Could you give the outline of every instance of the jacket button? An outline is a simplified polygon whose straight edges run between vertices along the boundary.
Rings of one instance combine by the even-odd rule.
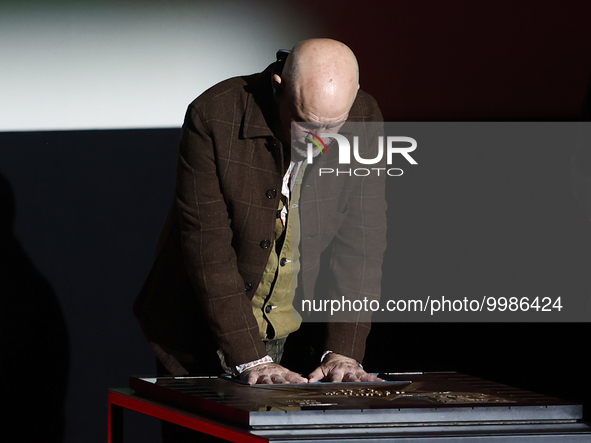
[[[271,244],[270,240],[266,239],[260,242],[260,247],[264,249],[265,249],[269,248]]]
[[[248,292],[252,290],[253,285],[249,283],[246,283],[245,286],[245,291]]]
[[[269,314],[272,310],[272,309],[271,305],[267,305],[265,308],[265,313]]]
[[[285,266],[289,261],[287,258],[283,257],[282,259],[281,257],[280,264],[281,266]]]
[[[266,190],[266,195],[268,199],[272,199],[276,197],[277,195],[277,191],[275,189],[271,189],[267,191]]]

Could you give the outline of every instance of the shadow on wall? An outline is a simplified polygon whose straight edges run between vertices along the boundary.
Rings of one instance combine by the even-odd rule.
[[[69,371],[69,347],[67,326],[56,295],[49,283],[34,266],[13,233],[16,203],[12,187],[6,178],[0,174],[0,295],[2,307],[0,311],[0,350],[2,354],[1,372],[2,382],[1,395],[4,405],[2,434],[14,436],[11,441],[18,442],[42,441],[51,443],[64,441],[65,427],[65,405]]]

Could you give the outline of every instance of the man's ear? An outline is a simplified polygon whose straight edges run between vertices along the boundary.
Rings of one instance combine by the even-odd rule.
[[[273,74],[271,81],[272,81],[273,94],[276,95],[280,94],[282,89],[282,80],[280,76],[276,74]]]

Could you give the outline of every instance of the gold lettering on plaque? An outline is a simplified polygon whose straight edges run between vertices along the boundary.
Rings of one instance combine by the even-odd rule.
[[[359,397],[386,397],[392,394],[392,391],[386,390],[381,390],[369,388],[358,388],[356,389],[342,389],[324,392],[324,395],[331,396],[336,396]],[[397,394],[401,392],[395,391],[393,392]]]

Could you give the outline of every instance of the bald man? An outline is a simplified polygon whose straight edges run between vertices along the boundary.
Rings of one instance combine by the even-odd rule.
[[[194,375],[229,372],[249,383],[300,383],[320,381],[368,381],[377,379],[361,368],[369,322],[327,323],[322,341],[313,345],[318,361],[307,377],[280,365],[287,338],[301,327],[299,318],[291,313],[294,286],[289,281],[297,276],[297,289],[311,299],[320,263],[320,245],[329,245],[340,229],[359,230],[365,246],[371,245],[373,263],[380,263],[385,245],[385,208],[383,179],[342,180],[327,192],[342,196],[320,204],[302,190],[316,187],[318,178],[306,166],[307,147],[302,143],[308,133],[338,132],[344,123],[382,121],[381,113],[374,99],[359,90],[357,58],[345,44],[329,39],[314,39],[299,43],[284,61],[280,59],[260,74],[226,80],[205,92],[188,107],[179,148],[175,194],[156,249],[155,261],[134,305],[134,312],[158,359],[159,374]],[[364,259],[354,238],[347,243],[349,262],[341,267],[338,254],[333,257],[336,280],[357,273],[365,291],[379,295],[381,269],[374,269],[363,275]],[[325,223],[309,223],[297,210],[312,207]],[[372,217],[360,217],[360,206],[372,201]],[[299,255],[309,264],[300,268]],[[295,228],[301,217],[301,235]],[[304,235],[306,229],[314,231],[314,235]]]

